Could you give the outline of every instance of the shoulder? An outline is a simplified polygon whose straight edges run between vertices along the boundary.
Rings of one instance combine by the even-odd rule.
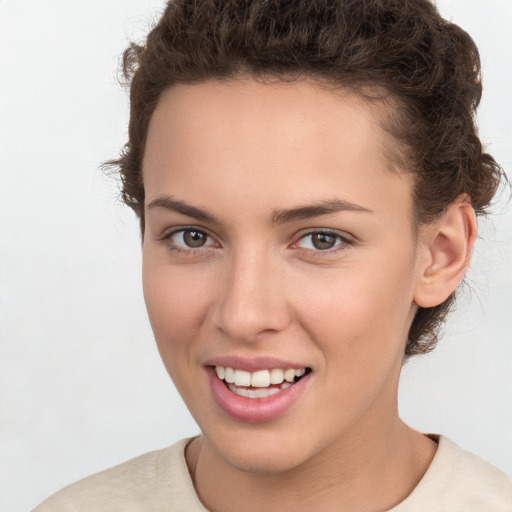
[[[194,490],[192,482],[189,476],[184,457],[184,450],[190,439],[184,439],[167,448],[147,453],[119,465],[85,478],[61,490],[40,504],[33,512],[82,512],[94,510],[96,512],[111,512],[121,510],[125,512],[139,511],[150,512],[159,512],[172,504],[175,511],[201,512],[205,510],[200,503]]]
[[[438,436],[438,450],[428,470],[414,491],[402,504],[395,508],[393,512],[493,512],[512,512],[512,480],[501,471],[472,453],[462,449],[446,437]]]

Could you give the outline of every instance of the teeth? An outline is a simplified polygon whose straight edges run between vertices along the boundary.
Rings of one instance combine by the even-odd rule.
[[[237,387],[232,384],[228,386],[231,391],[236,394],[242,396],[250,398],[261,398],[274,395],[287,388],[292,384],[284,382],[280,388],[274,388],[266,389],[262,388],[258,389],[249,389],[242,387]]]
[[[293,369],[289,369],[284,372],[284,379],[289,382],[293,382],[295,377],[295,370]]]
[[[285,370],[277,368],[269,370],[259,370],[254,372],[250,372],[229,367],[216,366],[215,370],[219,379],[224,380],[229,384],[233,384],[238,387],[246,387],[261,388],[254,390],[238,390],[237,393],[243,396],[258,397],[260,392],[263,388],[267,388],[271,385],[276,385],[283,384],[280,389],[285,389],[293,383],[296,377],[302,377],[306,372],[306,368],[295,369],[291,368]],[[276,387],[266,391],[260,396],[269,396],[269,391],[273,393],[280,391]]]
[[[270,376],[270,372],[267,370],[261,370],[252,373],[250,378],[250,382],[252,387],[257,387],[261,388],[269,386],[271,381]]]
[[[272,369],[270,372],[270,383],[273,384],[279,384],[283,382],[284,378],[284,374],[283,370],[279,369]]]
[[[244,371],[240,370],[235,370],[234,375],[234,382],[236,386],[250,386],[251,384],[251,373],[249,372]]]
[[[228,367],[226,368],[225,369],[225,375],[224,380],[228,383],[234,383],[235,379],[235,372],[232,368]]]

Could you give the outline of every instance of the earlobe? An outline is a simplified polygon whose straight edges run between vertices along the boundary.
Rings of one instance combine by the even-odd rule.
[[[415,295],[415,302],[418,306],[427,308],[437,306],[447,299],[456,288],[464,276],[468,268],[477,232],[477,225],[474,211],[467,196],[461,196],[452,203],[438,220],[422,228],[420,235],[420,244],[422,248],[423,256],[420,265],[418,282]]]

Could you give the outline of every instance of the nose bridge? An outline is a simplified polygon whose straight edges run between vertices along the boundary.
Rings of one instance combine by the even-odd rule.
[[[226,267],[220,299],[217,304],[214,319],[218,328],[231,338],[241,341],[253,341],[259,333],[282,330],[288,323],[288,314],[284,291],[279,285],[279,265],[264,247],[237,252]]]

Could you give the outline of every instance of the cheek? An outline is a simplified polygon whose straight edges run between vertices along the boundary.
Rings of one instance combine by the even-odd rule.
[[[144,296],[150,321],[158,347],[165,361],[166,354],[175,353],[186,349],[202,324],[205,314],[205,305],[207,294],[204,280],[196,273],[189,271],[184,271],[161,262],[155,262],[151,256],[144,254],[143,279]]]
[[[345,372],[364,368],[369,365],[380,366],[395,358],[403,352],[408,330],[413,295],[412,291],[411,274],[406,270],[411,267],[411,258],[392,264],[382,261],[371,270],[347,268],[337,270],[323,280],[302,287],[306,292],[303,296],[301,319],[304,327],[321,348],[329,365]]]

